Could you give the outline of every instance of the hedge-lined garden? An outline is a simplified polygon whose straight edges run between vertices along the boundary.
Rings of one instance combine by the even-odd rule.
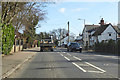
[[[103,41],[99,43],[96,43],[95,46],[95,51],[98,52],[108,53],[120,55],[120,40],[116,41],[110,40],[107,42]]]
[[[15,36],[14,32],[15,28],[10,24],[8,25],[4,25],[2,28],[2,54],[6,54],[5,55],[9,54],[13,46],[14,42],[14,36]]]

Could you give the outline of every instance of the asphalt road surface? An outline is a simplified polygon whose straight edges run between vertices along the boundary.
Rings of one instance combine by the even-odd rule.
[[[98,54],[94,53],[82,52],[83,53],[77,52],[67,52],[67,50],[63,48],[57,48],[52,52],[40,52],[36,53],[36,54],[31,60],[26,63],[12,74],[9,78],[118,78],[118,58],[117,56],[103,55]]]

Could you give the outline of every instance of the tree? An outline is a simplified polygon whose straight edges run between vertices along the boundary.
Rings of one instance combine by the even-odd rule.
[[[23,35],[24,39],[25,39],[29,40],[27,42],[30,44],[34,41],[35,37],[35,30],[36,26],[38,23],[40,21],[45,19],[45,16],[44,15],[46,14],[44,10],[43,12],[43,7],[45,7],[42,3],[32,2],[2,2],[2,14],[1,19],[2,25],[1,25],[3,30],[5,30],[6,27],[10,28],[9,27],[9,25],[13,26],[15,29],[13,34],[19,32],[19,30],[23,29],[24,27],[24,31],[25,30]],[[7,37],[5,36],[3,36],[6,41]],[[5,33],[2,34],[5,35]]]
[[[3,25],[1,26],[4,26],[4,24],[8,25],[8,24],[12,23],[16,30],[17,33],[20,29],[24,28],[25,30],[25,27],[29,27],[30,26],[26,26],[25,23],[29,21],[28,20],[31,21],[33,21],[28,19],[28,15],[29,17],[31,16],[35,16],[33,17],[30,18],[32,19],[36,16],[37,17],[39,18],[35,21],[40,20],[38,21],[46,19],[45,18],[44,14],[45,15],[46,14],[44,10],[43,9],[45,6],[45,4],[34,2],[2,2],[2,23]]]
[[[38,34],[36,34],[36,40],[41,41],[42,38],[50,37],[50,34],[46,32],[41,32]]]
[[[12,21],[17,15],[20,11],[22,11],[23,8],[24,10],[24,5],[28,3],[24,3],[12,2],[2,2],[2,25],[3,23],[2,27],[5,25],[7,25],[11,23]]]
[[[60,29],[54,29],[54,30],[49,32],[52,36],[53,34],[53,38],[58,40],[63,39],[66,37],[67,31],[67,30],[63,28],[64,29],[58,28]]]

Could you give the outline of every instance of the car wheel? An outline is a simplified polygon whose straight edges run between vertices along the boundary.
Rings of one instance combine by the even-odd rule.
[[[80,54],[82,51],[83,50],[80,50]]]
[[[43,49],[41,49],[40,52],[43,52]]]
[[[73,52],[72,48],[70,51]]]
[[[53,49],[50,50],[53,51]]]
[[[66,50],[69,51],[69,49]]]

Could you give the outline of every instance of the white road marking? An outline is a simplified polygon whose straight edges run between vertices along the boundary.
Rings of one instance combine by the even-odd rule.
[[[74,58],[81,61],[83,59],[81,59],[77,57],[73,56]]]
[[[88,71],[86,72],[98,73],[103,73],[105,72],[95,71]]]
[[[62,56],[63,56],[61,53],[59,54]]]
[[[78,68],[84,72],[88,72],[97,73],[102,73],[106,72],[106,71],[94,65],[87,62],[85,62],[86,64],[90,66],[99,70],[101,71],[88,71],[90,70],[87,71],[81,67],[77,64],[73,62],[71,63],[76,66]],[[65,56],[64,55],[60,53],[61,56],[64,56],[65,59],[69,61],[71,60]],[[73,56],[74,58],[81,61],[82,59],[79,58],[75,56]],[[68,52],[67,54],[71,56]],[[67,53],[65,52],[64,52],[62,53]]]
[[[116,56],[110,56],[98,55],[93,55],[96,56],[106,57],[109,58],[118,59],[118,57]]]
[[[73,64],[77,67],[84,72],[88,72],[87,71],[75,63],[73,61],[72,64]]]
[[[87,64],[103,72],[107,72],[106,71],[98,67],[91,64],[87,62],[84,62]]]
[[[69,62],[70,60],[70,59],[64,56],[64,58],[68,60]]]
[[[72,56],[68,53],[66,53],[70,56]]]

